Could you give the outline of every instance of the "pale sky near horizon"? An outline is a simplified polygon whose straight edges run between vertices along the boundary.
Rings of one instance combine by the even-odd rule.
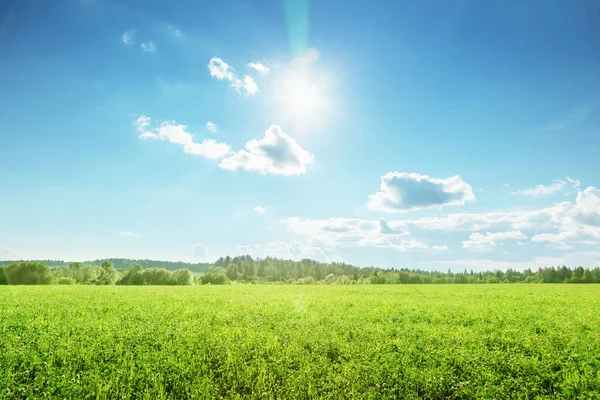
[[[0,259],[51,259],[84,260],[113,257],[193,261],[212,261],[227,254],[342,261],[362,266],[401,267],[442,270],[528,268],[545,265],[600,266],[600,0],[468,1],[279,0],[214,2],[139,0],[8,0],[0,3]]]

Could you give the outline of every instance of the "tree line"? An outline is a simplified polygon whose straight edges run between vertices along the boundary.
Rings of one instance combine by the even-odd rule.
[[[83,264],[90,265],[100,265],[105,262],[110,262],[118,270],[126,270],[136,265],[140,265],[144,268],[164,268],[170,271],[174,271],[178,269],[187,269],[193,272],[203,272],[213,265],[210,263],[190,263],[184,262],[162,261],[143,259],[110,258],[108,259],[100,259],[88,261],[84,261]],[[52,268],[57,267],[70,266],[71,262],[59,260],[36,260],[45,264]],[[6,265],[30,260],[16,260],[14,261],[0,261],[0,266]]]
[[[75,262],[68,265],[51,268],[45,263],[38,261],[22,261],[0,266],[0,285],[24,285],[53,284],[68,285],[73,284],[96,285],[188,285],[194,284],[194,277],[191,271],[183,268],[171,271],[161,267],[144,269],[141,265],[137,264],[123,272],[119,272],[110,261],[104,261],[99,265]]]
[[[22,261],[0,266],[0,284],[74,284],[119,285],[174,285],[248,283],[329,284],[483,284],[506,283],[600,283],[600,266],[593,269],[579,267],[571,269],[564,266],[540,268],[536,271],[526,269],[521,271],[513,269],[477,272],[472,271],[453,272],[449,270],[445,272],[402,268],[387,269],[372,267],[361,268],[350,264],[337,262],[325,263],[307,259],[296,261],[268,257],[264,258],[256,258],[246,255],[242,256],[220,258],[202,273],[195,276],[189,268],[180,268],[173,270],[160,266],[159,260],[148,263],[153,267],[145,268],[141,263],[123,262],[119,265],[131,265],[126,269],[118,270],[110,260],[100,260],[96,263],[71,263],[51,268],[48,264],[38,261]]]

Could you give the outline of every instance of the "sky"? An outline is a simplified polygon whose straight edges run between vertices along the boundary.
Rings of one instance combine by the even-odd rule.
[[[545,265],[600,266],[600,0],[486,0],[436,0],[426,1],[350,0],[179,1],[137,0],[9,0],[0,2],[0,259],[59,259],[71,261],[115,257],[211,262],[221,256],[243,255],[348,262],[356,265],[437,270],[533,269]]]

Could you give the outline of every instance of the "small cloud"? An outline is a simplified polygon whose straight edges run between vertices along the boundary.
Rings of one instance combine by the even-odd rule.
[[[209,120],[206,124],[207,129],[212,133],[216,133],[217,131],[217,125],[214,123],[210,121]]]
[[[257,85],[251,76],[245,75],[243,81],[243,87],[245,91],[245,95],[247,96],[254,95],[259,92],[258,86]]]
[[[134,121],[139,133],[138,139],[147,139],[167,141],[171,143],[183,146],[184,153],[202,156],[211,159],[221,158],[230,153],[231,150],[228,144],[216,142],[214,139],[206,139],[201,142],[194,141],[193,134],[187,131],[187,126],[178,124],[174,121],[165,121],[161,123],[159,127],[153,130],[146,130],[150,123],[150,118],[143,114]]]
[[[575,189],[579,189],[581,185],[581,182],[579,180],[573,179],[569,177],[566,177],[566,180],[570,183],[571,183],[573,188]]]
[[[233,71],[228,64],[221,59],[217,57],[212,57],[209,62],[208,67],[211,76],[219,80],[226,80],[233,81],[235,78]]]
[[[469,237],[469,240],[462,242],[464,248],[474,251],[487,251],[491,250],[497,246],[497,244],[502,245],[502,243],[496,243],[502,240],[513,240],[528,239],[521,231],[515,230],[514,231],[502,232],[488,232],[484,234],[477,232],[472,233]]]
[[[258,206],[253,208],[253,211],[258,214],[263,214],[267,213],[267,208],[262,207]]]
[[[157,50],[153,41],[149,41],[151,42],[147,42],[141,43],[140,47],[142,51],[149,53],[153,53]]]
[[[548,195],[563,190],[564,186],[565,186],[565,182],[561,180],[557,180],[551,185],[545,185],[541,184],[529,189],[521,190],[513,192],[513,194],[518,194],[537,197]]]
[[[255,81],[249,75],[244,75],[243,79],[237,78],[232,69],[228,64],[218,57],[214,57],[209,61],[208,68],[211,76],[220,80],[227,80],[231,82],[231,86],[240,96],[242,93],[247,97],[254,95],[260,91]]]
[[[263,75],[268,73],[270,69],[266,66],[263,64],[259,62],[251,62],[247,64],[248,67],[255,70],[261,74],[263,74]]]
[[[388,235],[407,235],[408,233],[407,231],[399,227],[391,227],[387,221],[382,218],[380,218],[378,222],[379,222],[379,231],[381,234]]]
[[[172,26],[169,26],[168,28],[170,32],[172,32],[174,36],[179,37],[183,36],[182,35],[182,33],[180,29]]]
[[[121,37],[121,40],[125,45],[130,46],[134,45],[135,43],[134,39],[133,38],[135,33],[133,30],[129,30],[129,31],[124,32]]]
[[[454,176],[447,178],[434,178],[416,173],[391,172],[381,177],[381,191],[369,196],[367,206],[370,210],[393,212],[405,212],[428,208],[442,207],[450,205],[463,205],[468,201],[474,201],[475,197],[471,186],[462,180],[461,176]]]
[[[193,246],[194,256],[196,257],[203,258],[208,256],[209,255],[205,247],[201,244],[194,244]]]
[[[119,236],[128,237],[140,236],[139,235],[139,234],[131,232],[132,231],[124,231],[119,233]]]
[[[291,175],[298,175],[306,173],[306,166],[314,161],[314,155],[306,150],[289,135],[283,132],[281,127],[273,124],[265,133],[264,137],[258,140],[252,140],[246,143],[245,150],[241,150],[235,153],[231,156],[222,160],[218,167],[233,171],[239,168],[249,171],[257,171],[263,174],[272,174],[288,176]]]
[[[449,248],[445,245],[434,245],[430,248],[434,251],[442,252],[443,251],[447,251],[448,249]]]
[[[511,185],[507,183],[506,183],[502,185],[505,187],[509,187]]]
[[[542,127],[542,130],[549,131],[563,131],[575,128],[583,124],[587,120],[590,115],[593,115],[593,111],[596,107],[596,103],[592,101],[580,105],[569,112],[562,115],[554,121],[551,122]]]

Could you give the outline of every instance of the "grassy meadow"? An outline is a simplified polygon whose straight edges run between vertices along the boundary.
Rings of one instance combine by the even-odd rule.
[[[65,286],[0,286],[0,399],[36,398],[103,399],[315,398],[600,398],[600,285],[532,285],[314,285],[244,285],[165,287]]]

